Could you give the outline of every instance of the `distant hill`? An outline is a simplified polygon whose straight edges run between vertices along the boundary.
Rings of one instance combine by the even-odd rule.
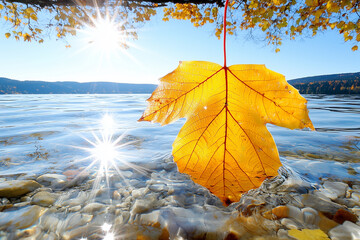
[[[123,83],[101,82],[89,82],[85,83],[73,82],[56,82],[34,81],[21,81],[4,78],[0,78],[0,94],[124,94],[131,93],[135,94],[146,93],[152,93],[158,85],[150,84],[131,84]]]
[[[300,93],[305,94],[360,94],[360,72],[355,73],[344,73],[340,74],[324,75],[310,77],[300,78],[287,81],[292,85],[299,90]]]

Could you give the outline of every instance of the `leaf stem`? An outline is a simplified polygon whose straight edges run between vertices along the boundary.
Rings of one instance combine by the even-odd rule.
[[[224,34],[223,41],[224,59],[224,68],[226,68],[226,32],[227,20],[226,22],[227,14],[227,8],[229,0],[226,0],[225,6],[224,9],[224,13],[223,26],[223,30]]]

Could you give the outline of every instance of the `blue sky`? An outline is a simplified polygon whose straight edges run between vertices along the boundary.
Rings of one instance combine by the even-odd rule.
[[[118,52],[107,59],[100,59],[100,55],[91,48],[85,48],[87,44],[81,34],[74,38],[67,38],[72,48],[66,48],[64,42],[46,38],[43,44],[23,42],[4,38],[4,25],[0,24],[0,76],[20,80],[65,81],[104,81],[138,83],[158,83],[159,78],[175,69],[179,61],[194,60],[212,61],[221,64],[223,64],[222,41],[218,40],[213,33],[213,26],[194,28],[190,22],[173,20],[164,23],[160,18],[155,18],[140,29],[138,33],[139,39],[133,42],[137,47],[132,47],[126,51],[132,58]],[[313,38],[307,38],[284,42],[279,53],[274,52],[275,47],[264,42],[258,42],[246,39],[246,32],[239,32],[237,36],[228,36],[227,49],[228,66],[235,64],[264,64],[270,69],[285,75],[286,79],[291,79],[308,76],[337,73],[360,72],[360,51],[355,52],[351,51],[352,43],[344,43],[342,36],[334,31],[328,31],[320,34]]]

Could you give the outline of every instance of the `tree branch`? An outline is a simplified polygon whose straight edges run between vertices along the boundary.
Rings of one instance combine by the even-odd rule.
[[[73,6],[78,5],[78,2],[82,4],[82,5],[93,6],[95,1],[91,0],[82,0],[78,1],[74,0],[7,0],[8,2],[15,3],[20,3],[27,4],[40,7],[66,6]],[[221,0],[123,0],[124,3],[134,3],[140,6],[144,6],[146,4],[158,4],[160,8],[160,6],[165,6],[171,3],[180,3],[184,4],[188,3],[200,5],[203,4],[215,4],[220,7],[224,7],[224,2]],[[102,6],[105,2],[104,0],[100,0],[96,2],[96,4]]]

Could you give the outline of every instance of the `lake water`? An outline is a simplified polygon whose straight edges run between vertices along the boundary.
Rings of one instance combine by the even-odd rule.
[[[147,105],[146,100],[150,95],[0,95],[0,178],[8,180],[15,179],[19,176],[33,178],[48,173],[54,173],[61,174],[68,170],[84,169],[93,163],[92,152],[93,146],[90,142],[95,142],[107,131],[114,135],[114,139],[121,137],[119,144],[124,145],[119,148],[120,160],[138,165],[146,163],[159,161],[170,156],[173,142],[184,121],[184,119],[163,127],[159,125],[146,122],[137,122]],[[309,115],[317,131],[301,130],[291,130],[269,125],[267,125],[274,138],[279,150],[282,162],[286,167],[305,180],[314,185],[326,178],[342,181],[359,179],[360,167],[360,96],[356,95],[350,96],[304,95],[308,100]],[[104,115],[109,122],[109,115],[113,120],[111,129],[104,125]],[[96,172],[99,168],[98,164],[93,164],[87,171],[91,173]]]
[[[126,134],[122,142],[135,141],[137,142],[121,149],[131,161],[151,161],[152,157],[171,153],[171,145],[184,122],[180,120],[170,125],[162,127],[158,124],[153,124],[146,122],[137,122],[147,105],[146,100],[149,95],[0,95],[0,156],[1,160],[0,169],[1,175],[26,174],[40,174],[48,172],[60,172],[74,164],[84,165],[88,162],[77,162],[90,153],[75,147],[91,147],[85,139],[94,141],[94,135],[100,135],[102,128],[102,118],[107,114],[113,118],[115,136]],[[360,172],[360,157],[359,153],[360,143],[360,96],[325,96],[307,95],[310,117],[317,131],[291,130],[269,125],[268,126],[277,144],[283,163],[303,175],[314,180],[321,176],[332,176],[342,178],[346,177],[353,178]]]

